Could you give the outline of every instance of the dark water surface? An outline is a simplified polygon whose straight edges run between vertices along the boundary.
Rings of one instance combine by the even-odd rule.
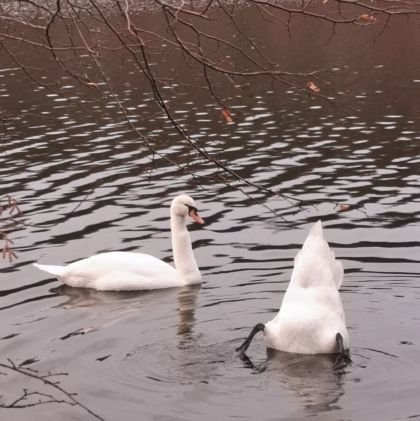
[[[61,77],[57,89],[67,95],[67,100],[33,83],[12,64],[0,69],[0,105],[11,116],[0,155],[1,195],[12,194],[19,200],[27,225],[11,234],[19,259],[13,262],[1,261],[0,319],[1,362],[37,360],[27,366],[43,374],[61,372],[60,385],[105,420],[298,420],[308,417],[318,420],[406,420],[420,417],[419,389],[420,385],[420,230],[419,209],[420,118],[419,27],[413,20],[397,20],[378,38],[376,28],[341,28],[331,40],[329,30],[304,23],[278,47],[291,69],[329,68],[332,92],[339,107],[283,87],[275,89],[256,84],[230,94],[226,100],[235,122],[227,125],[217,107],[200,90],[168,91],[167,101],[194,138],[203,142],[208,150],[248,180],[307,202],[303,206],[245,188],[254,198],[276,211],[277,215],[244,194],[217,181],[217,171],[191,151],[156,112],[150,93],[117,66],[111,70],[120,76],[120,95],[131,113],[131,122],[152,139],[157,149],[178,162],[188,161],[203,181],[203,189],[186,173],[157,157],[152,165],[150,150],[137,137],[109,98],[93,101],[67,76]],[[260,373],[245,366],[233,352],[255,323],[269,321],[278,310],[291,273],[294,258],[313,222],[322,218],[326,236],[345,268],[342,298],[350,334],[353,364],[337,374],[329,357],[290,355],[266,350],[261,336],[255,339],[248,353],[256,365],[266,365]],[[203,274],[202,288],[123,293],[107,293],[66,288],[31,266],[32,261],[60,264],[108,250],[138,250],[172,261],[168,209],[172,197],[180,192],[192,194],[207,225],[190,227],[196,257]],[[95,418],[81,408],[62,404],[48,404],[20,410],[0,409],[2,420],[86,420]],[[24,388],[57,395],[51,388],[1,369],[0,389],[6,403],[16,399]],[[348,212],[338,212],[340,202],[352,205]]]

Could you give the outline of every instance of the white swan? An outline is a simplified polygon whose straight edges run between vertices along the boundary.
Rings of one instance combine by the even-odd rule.
[[[43,265],[34,263],[37,268],[53,275],[69,286],[91,288],[104,291],[141,290],[168,288],[200,283],[202,278],[193,253],[190,236],[186,226],[186,217],[190,216],[195,222],[203,224],[204,220],[199,215],[193,199],[186,195],[181,195],[174,198],[170,207],[172,243],[175,268],[161,260],[147,254],[130,252],[109,252],[97,254],[87,258],[73,262],[66,266]]]
[[[237,349],[243,357],[253,338],[257,332],[263,331],[266,344],[270,348],[292,353],[309,354],[339,354],[345,362],[350,362],[349,351],[349,336],[346,328],[344,311],[338,290],[342,283],[344,270],[341,262],[337,261],[333,252],[324,238],[321,221],[318,221],[312,228],[301,249],[295,257],[293,272],[280,309],[277,315],[270,322],[257,324],[242,345]]]

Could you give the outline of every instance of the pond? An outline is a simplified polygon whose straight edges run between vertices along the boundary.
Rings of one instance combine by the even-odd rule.
[[[156,110],[151,93],[114,62],[120,93],[130,111],[130,123],[118,114],[118,105],[105,95],[98,98],[82,90],[69,75],[60,75],[55,92],[39,85],[10,63],[0,69],[1,106],[10,116],[0,154],[1,196],[11,194],[19,202],[25,223],[9,234],[19,259],[1,262],[1,364],[23,363],[38,379],[0,368],[2,404],[18,399],[24,388],[62,399],[64,395],[38,378],[47,374],[85,407],[55,402],[22,409],[0,409],[1,416],[10,420],[96,419],[94,413],[106,420],[208,420],[212,419],[275,420],[376,420],[411,419],[420,417],[418,398],[420,354],[420,221],[419,217],[420,187],[419,51],[417,47],[420,31],[414,20],[396,19],[379,37],[377,28],[344,27],[331,36],[331,28],[301,19],[291,37],[285,37],[280,49],[291,69],[328,68],[332,103],[283,86],[253,83],[237,91],[226,81],[226,101],[234,122],[227,122],[217,106],[199,89],[168,86],[167,102],[194,139],[203,143],[207,151],[262,190],[237,182],[221,183],[223,173],[194,153]],[[306,356],[267,351],[261,335],[255,338],[247,354],[261,371],[245,365],[234,352],[254,325],[274,318],[290,279],[294,258],[315,220],[322,219],[325,236],[346,270],[341,295],[350,336],[352,364],[338,372],[333,370],[334,360],[325,356]],[[63,264],[100,252],[114,250],[145,252],[172,262],[168,208],[173,197],[182,191],[193,196],[206,225],[189,225],[195,254],[203,276],[202,287],[136,292],[101,292],[67,287],[32,266],[32,262]],[[153,154],[132,129],[132,124],[148,136],[158,151],[177,163],[188,164],[200,183],[186,171]],[[243,19],[252,20],[251,11],[244,11]],[[54,80],[54,72],[45,72],[46,80]],[[339,205],[350,205],[343,213]]]

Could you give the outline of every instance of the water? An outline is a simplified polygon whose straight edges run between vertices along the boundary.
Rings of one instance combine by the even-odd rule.
[[[420,355],[418,337],[420,315],[418,218],[420,145],[419,140],[417,50],[413,47],[419,28],[398,20],[377,39],[376,29],[342,28],[331,40],[329,28],[317,27],[319,37],[313,38],[313,27],[305,24],[281,45],[291,68],[311,68],[316,62],[331,70],[335,106],[278,85],[275,89],[262,82],[237,91],[226,85],[226,100],[235,122],[227,125],[217,105],[199,90],[173,87],[167,94],[167,101],[194,138],[205,143],[206,150],[250,181],[277,192],[277,197],[233,181],[229,187],[221,182],[222,173],[190,150],[157,112],[149,92],[127,71],[118,91],[132,113],[129,120],[152,140],[153,146],[180,165],[188,164],[199,177],[200,186],[189,174],[155,155],[153,160],[149,149],[118,112],[118,106],[107,97],[89,94],[64,74],[56,89],[72,101],[35,84],[11,64],[0,71],[1,103],[9,118],[0,155],[1,193],[15,196],[23,210],[23,224],[11,233],[19,260],[1,262],[1,364],[25,362],[40,374],[65,373],[52,378],[102,419],[189,420],[231,419],[298,420],[308,417],[319,420],[353,420],[412,419],[420,416],[418,397]],[[331,357],[291,355],[267,351],[260,336],[255,339],[248,354],[260,371],[248,368],[233,352],[255,323],[269,321],[278,310],[291,273],[294,258],[313,222],[322,218],[327,238],[346,271],[341,293],[351,340],[352,365],[336,374]],[[64,287],[30,265],[35,261],[60,264],[106,250],[138,250],[171,261],[168,209],[172,197],[181,191],[193,195],[207,225],[190,227],[196,257],[203,274],[202,287],[147,292],[107,293]],[[2,417],[9,420],[40,419],[96,419],[82,407],[57,403],[17,410],[0,409]],[[1,402],[12,402],[25,388],[62,398],[57,390],[1,367]],[[283,195],[302,200],[302,204],[284,199]],[[342,203],[351,205],[347,212],[339,212]],[[116,62],[111,72],[122,72]]]

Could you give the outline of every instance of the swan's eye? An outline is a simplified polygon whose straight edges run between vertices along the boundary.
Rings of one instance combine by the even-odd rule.
[[[197,215],[198,211],[196,207],[188,205],[186,205],[188,209],[188,213],[190,216],[191,212],[195,215]]]

